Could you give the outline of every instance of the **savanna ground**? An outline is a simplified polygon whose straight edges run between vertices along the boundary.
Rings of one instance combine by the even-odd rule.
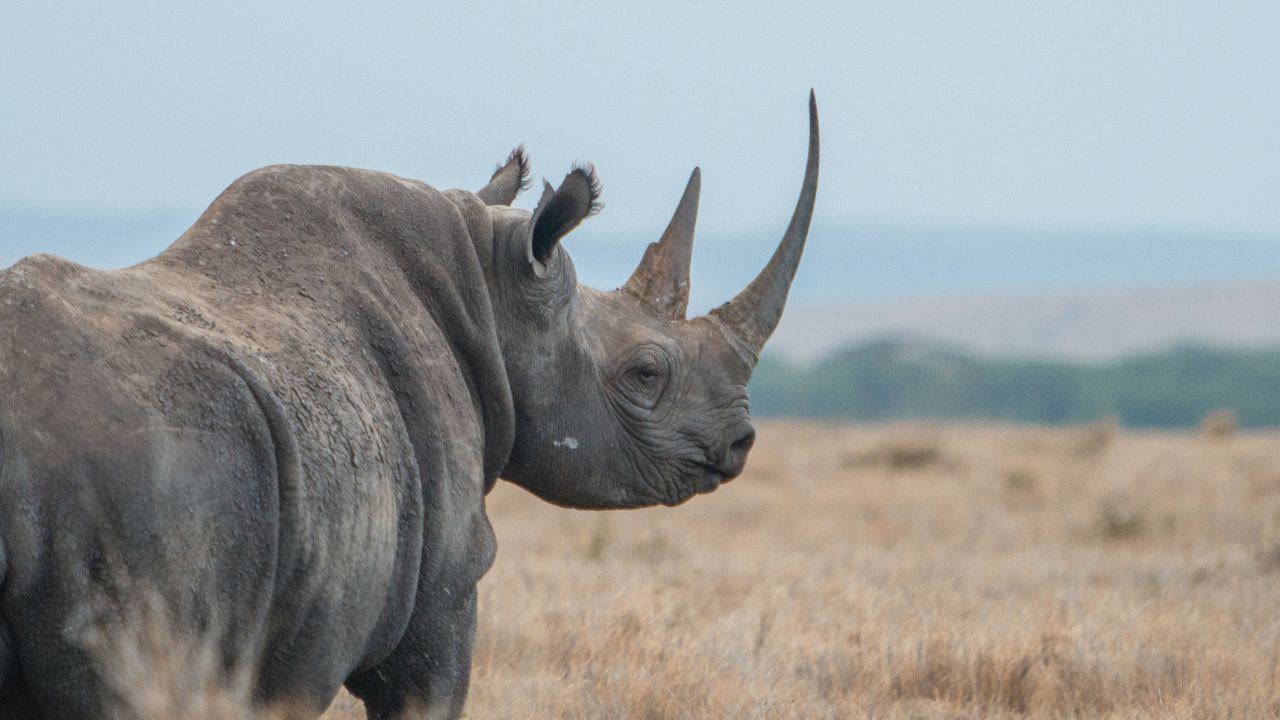
[[[501,544],[497,564],[483,582],[469,718],[1280,718],[1280,433],[1137,433],[1102,425],[1060,429],[971,425],[878,427],[772,423],[763,425],[746,474],[715,493],[674,509],[603,513],[573,512],[551,507],[504,483],[490,496],[489,510]],[[329,720],[364,716],[345,696],[325,716]]]

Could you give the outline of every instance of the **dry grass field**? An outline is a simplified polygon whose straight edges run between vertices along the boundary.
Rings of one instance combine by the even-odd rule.
[[[746,474],[715,493],[674,509],[605,513],[566,512],[502,484],[490,497],[490,513],[501,543],[497,564],[481,585],[481,616],[468,718],[1266,718],[1280,715],[1280,434],[1214,433],[1159,434],[1118,431],[1106,426],[1060,429],[968,425],[871,427],[765,423]],[[345,696],[329,711],[328,720],[363,716]]]

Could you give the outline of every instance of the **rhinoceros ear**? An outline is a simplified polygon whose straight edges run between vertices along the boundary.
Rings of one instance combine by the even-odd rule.
[[[529,260],[544,264],[550,257],[559,241],[586,218],[600,209],[599,199],[601,186],[593,168],[589,165],[582,165],[574,168],[565,178],[559,187],[554,190],[544,179],[544,193],[530,219]]]
[[[487,185],[475,194],[488,206],[501,205],[508,206],[513,202],[520,191],[529,188],[529,161],[523,145],[516,147],[509,155],[505,163],[496,169]]]

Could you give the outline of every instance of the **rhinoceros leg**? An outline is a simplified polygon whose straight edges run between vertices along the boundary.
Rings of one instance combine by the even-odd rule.
[[[34,699],[21,676],[18,661],[15,639],[7,621],[0,615],[0,719],[31,720],[42,720],[43,716],[36,705]],[[7,564],[3,544],[0,544],[0,582],[2,584]]]
[[[452,720],[461,717],[468,689],[476,618],[476,592],[473,585],[464,592],[452,592],[435,589],[434,597],[423,597],[425,588],[419,588],[418,608],[401,642],[387,659],[375,666],[348,679],[347,688],[364,702],[369,720]]]
[[[18,679],[18,669],[15,642],[7,622],[0,616],[0,698],[4,697],[2,691],[9,683]],[[3,550],[0,546],[0,581],[3,581]]]
[[[16,656],[10,643],[11,639],[4,621],[0,618],[0,717],[4,720],[45,720],[45,716],[39,708],[33,695],[18,671]]]
[[[28,684],[22,675],[17,654],[17,643],[7,621],[0,615],[0,720],[46,720],[46,716],[41,710]],[[3,548],[0,547],[0,569],[4,564]]]
[[[0,718],[7,720],[46,720],[46,716],[42,712],[25,684],[20,681],[16,681],[5,685],[0,691]]]

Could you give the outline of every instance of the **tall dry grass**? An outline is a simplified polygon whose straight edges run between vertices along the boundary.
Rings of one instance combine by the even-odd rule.
[[[958,426],[849,427],[776,423],[763,426],[747,473],[715,494],[674,509],[611,513],[576,513],[554,508],[504,484],[488,498],[500,545],[499,560],[483,584],[469,718],[1280,718],[1280,434],[1128,433],[1109,423],[1070,429]],[[325,717],[331,720],[364,717],[357,703],[343,695]]]
[[[621,513],[574,513],[550,507],[508,486],[497,489],[488,502],[501,547],[497,564],[484,582],[469,718],[1221,718],[1280,718],[1280,434],[1201,435],[1124,432],[1106,424],[1068,429],[967,426],[846,427],[804,424],[765,424],[746,474],[720,491],[679,508]]]

